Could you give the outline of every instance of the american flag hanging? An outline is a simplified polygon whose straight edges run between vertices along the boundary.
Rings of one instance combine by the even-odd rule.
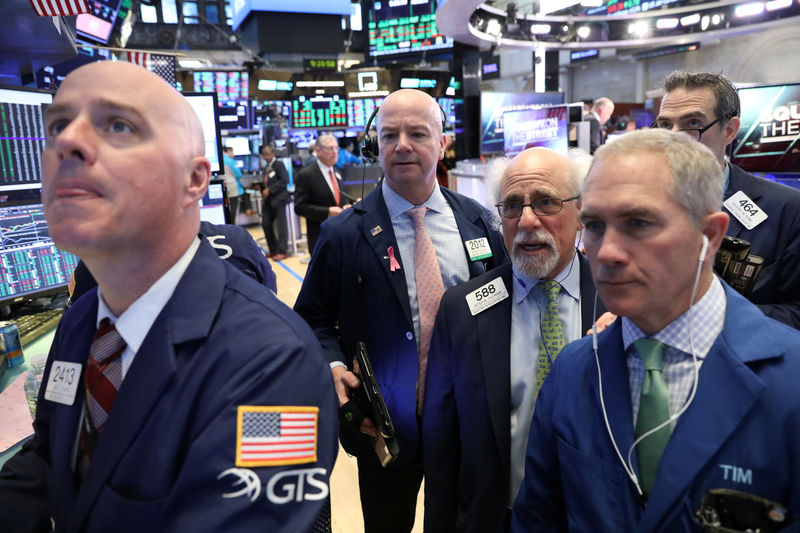
[[[145,52],[125,52],[121,59],[128,62],[136,64],[153,72],[161,77],[169,83],[174,86],[176,85],[176,78],[175,74],[176,68],[176,59],[174,55],[169,55]]]
[[[273,466],[316,462],[318,407],[266,406],[239,406],[238,412],[236,448],[236,466],[243,467]]]
[[[38,16],[67,16],[90,13],[90,9],[88,0],[29,0],[33,8]]]

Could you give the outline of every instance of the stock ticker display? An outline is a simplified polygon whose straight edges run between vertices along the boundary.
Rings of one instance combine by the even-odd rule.
[[[195,71],[193,75],[194,91],[199,92],[216,92],[220,101],[234,101],[247,100],[249,95],[249,73],[240,71]]]
[[[0,207],[0,299],[6,299],[38,292],[67,284],[71,274],[78,262],[78,258],[72,254],[58,250],[50,238],[48,228],[41,204],[11,207]]]
[[[436,27],[436,0],[389,0],[373,2],[369,10],[369,55],[376,56],[417,52],[427,50],[451,48],[454,40],[441,34]]]
[[[335,95],[328,97],[324,97],[320,96],[309,98],[301,96],[292,101],[292,128],[299,128],[347,127],[348,118],[347,113],[346,100]]]
[[[42,105],[5,102],[0,102],[0,185],[20,184],[28,182],[41,182],[40,166],[41,158],[44,147],[44,130],[42,120]]]
[[[347,99],[347,108],[348,122],[350,127],[358,127],[362,128],[366,126],[367,121],[377,107],[381,105],[383,98],[365,98],[361,99]]]

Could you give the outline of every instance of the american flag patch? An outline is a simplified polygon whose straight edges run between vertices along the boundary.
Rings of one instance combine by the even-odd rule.
[[[277,466],[315,462],[317,458],[317,443],[318,407],[288,406],[239,406],[237,420],[236,467]]]

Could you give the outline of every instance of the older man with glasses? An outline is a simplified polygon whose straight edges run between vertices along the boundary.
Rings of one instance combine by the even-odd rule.
[[[563,344],[580,338],[593,324],[595,291],[587,261],[576,249],[581,182],[588,166],[588,156],[570,158],[545,148],[529,148],[514,158],[507,166],[500,181],[497,209],[502,219],[503,238],[513,264],[505,264],[445,292],[438,313],[429,356],[423,427],[426,508],[436,510],[425,514],[425,531],[506,532],[511,509],[521,482],[528,430],[537,394]],[[597,315],[604,314],[603,302],[597,302]]]
[[[747,173],[725,159],[726,148],[735,138],[740,126],[740,102],[736,90],[726,78],[718,74],[702,73],[693,74],[676,71],[665,78],[665,94],[662,100],[659,114],[653,126],[683,132],[711,149],[723,169],[725,181],[723,208],[732,216],[726,235],[751,242],[750,254],[764,258],[763,267],[754,287],[746,297],[770,317],[800,329],[800,191]],[[753,207],[746,211],[739,208],[744,201]]]

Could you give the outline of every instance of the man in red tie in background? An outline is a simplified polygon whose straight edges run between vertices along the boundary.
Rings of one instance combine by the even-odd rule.
[[[417,496],[422,478],[422,459],[419,426],[428,349],[433,323],[443,290],[478,275],[506,260],[501,235],[491,228],[489,212],[470,199],[436,185],[435,169],[446,148],[441,109],[430,95],[416,90],[398,90],[387,97],[376,115],[377,140],[371,140],[370,150],[377,158],[386,176],[381,186],[351,208],[322,224],[321,233],[295,308],[312,326],[328,357],[340,405],[347,402],[352,389],[359,386],[359,378],[349,370],[358,340],[364,342],[393,422],[400,450],[396,461],[383,469],[367,436],[349,428],[339,432],[343,447],[358,458],[360,496],[367,533],[409,532],[413,527]],[[366,433],[375,430],[368,421],[361,429]]]
[[[306,231],[309,254],[312,254],[319,236],[321,224],[328,218],[339,214],[346,203],[340,192],[341,185],[341,176],[334,167],[337,161],[339,148],[337,139],[332,134],[324,134],[317,138],[315,149],[318,160],[300,171],[295,178],[295,213],[306,218]]]

